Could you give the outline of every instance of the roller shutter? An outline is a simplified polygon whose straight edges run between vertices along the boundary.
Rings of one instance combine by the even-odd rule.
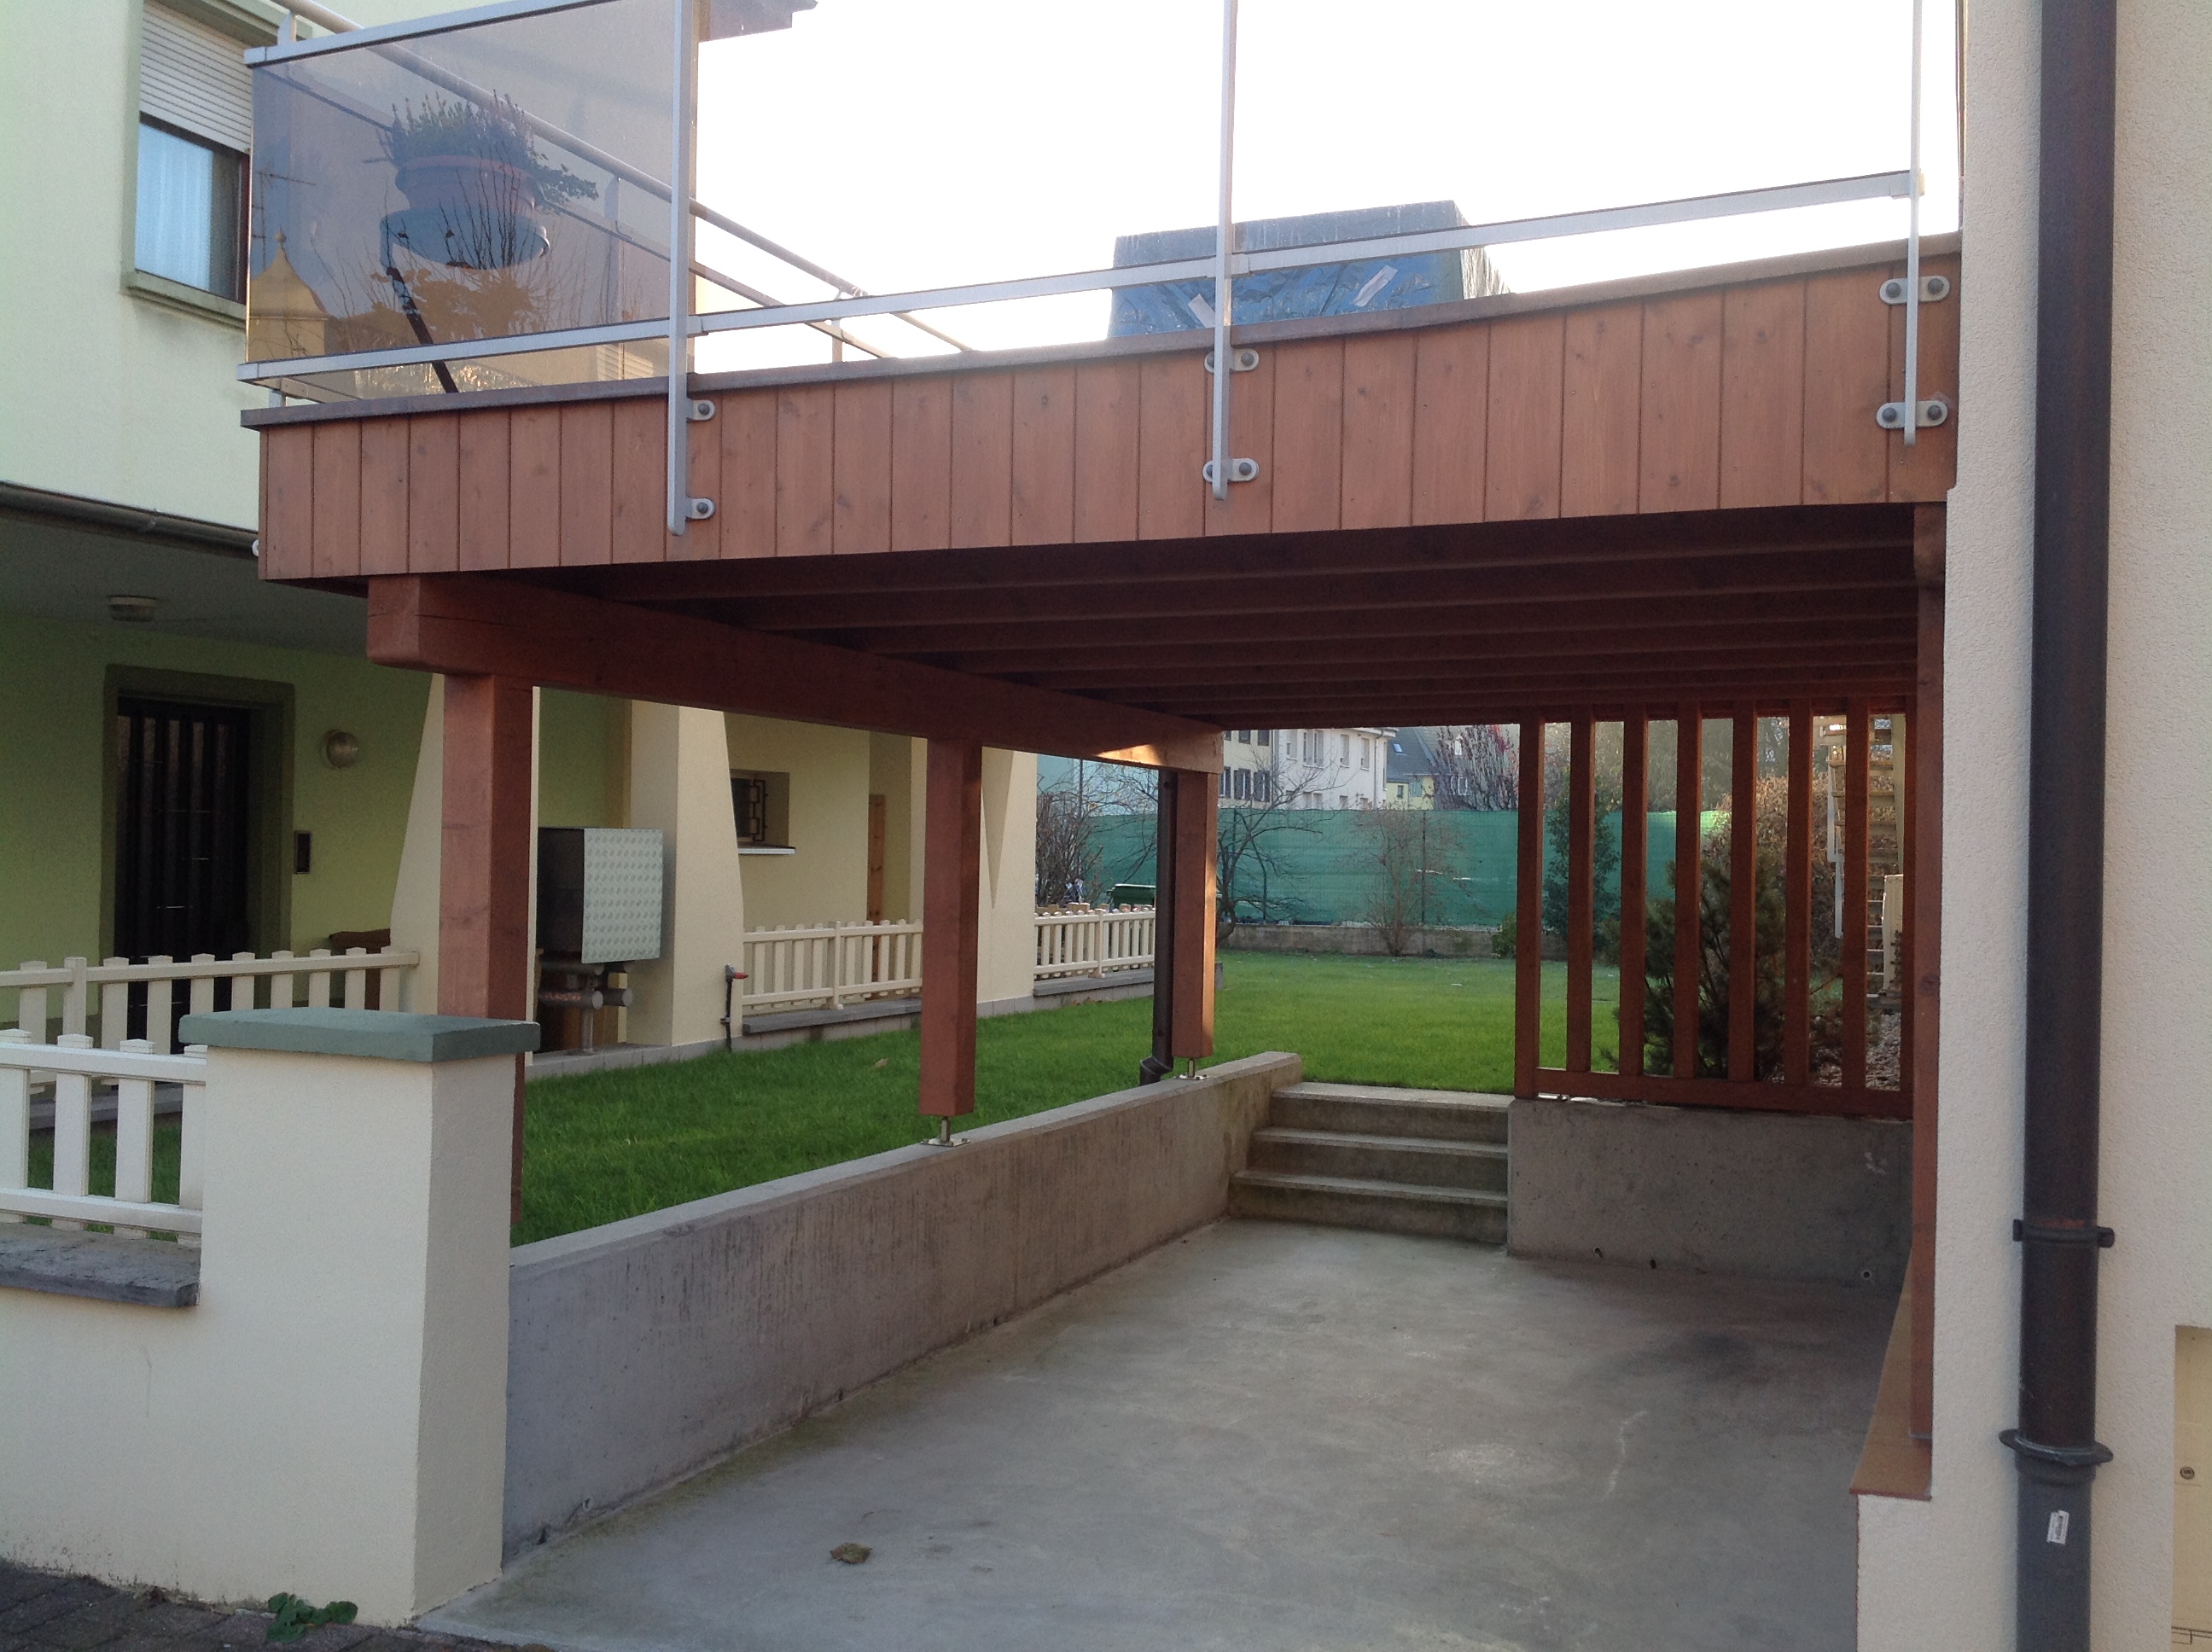
[[[152,0],[145,3],[141,64],[141,112],[148,117],[240,153],[250,152],[252,139],[251,72],[244,64],[242,42]]]

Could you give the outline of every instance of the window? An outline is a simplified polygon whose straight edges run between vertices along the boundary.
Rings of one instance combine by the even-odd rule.
[[[789,777],[787,773],[733,772],[731,777],[731,793],[738,840],[742,848],[787,847],[789,843]]]
[[[1236,738],[1238,743],[1248,744],[1253,744],[1253,731],[1247,729],[1236,731]]]
[[[1224,768],[1221,774],[1219,782],[1219,798],[1226,799],[1231,796],[1231,785],[1230,771]]]
[[[1266,729],[1255,731],[1257,744],[1261,746],[1270,746],[1272,731]]]
[[[1370,758],[1372,742],[1362,736],[1358,743],[1359,767],[1364,770],[1371,768]]]
[[[1351,761],[1352,750],[1352,738],[1348,733],[1340,733],[1338,738],[1338,761],[1340,765],[1348,766]]]
[[[252,79],[240,55],[246,42],[150,0],[143,9],[135,261],[139,270],[237,301],[244,296],[248,150],[252,141]]]
[[[1252,780],[1252,796],[1255,800],[1264,802],[1271,800],[1273,793],[1273,777],[1267,771],[1260,770],[1254,773]]]
[[[1240,768],[1235,771],[1232,794],[1235,800],[1249,800],[1250,794],[1250,771]]]
[[[139,270],[236,301],[244,298],[242,235],[245,156],[141,118],[137,180],[136,265]]]

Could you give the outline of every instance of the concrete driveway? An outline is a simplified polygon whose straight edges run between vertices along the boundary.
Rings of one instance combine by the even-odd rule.
[[[1872,1403],[1893,1303],[1868,1291],[1523,1260],[1454,1242],[1256,1222],[1225,1222],[1191,1236],[994,1331],[939,1354],[684,1485],[522,1559],[501,1580],[425,1620],[431,1628],[586,1652],[1150,1652],[1156,1649],[1631,1652],[1850,1648],[1853,1643],[1854,1515],[1846,1490]],[[830,1558],[848,1542],[870,1550],[859,1565]]]

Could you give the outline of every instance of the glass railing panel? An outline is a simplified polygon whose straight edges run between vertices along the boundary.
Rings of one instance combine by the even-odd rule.
[[[331,49],[258,66],[247,344],[253,362],[337,355],[588,328],[618,331],[667,317],[670,160],[674,11],[667,0],[607,1],[398,39],[334,38]],[[435,367],[376,367],[355,376],[357,394],[387,394],[386,379],[442,389]],[[562,357],[580,367],[627,366],[631,352],[604,349],[605,338]],[[478,364],[486,384],[507,382],[528,371],[513,361]]]

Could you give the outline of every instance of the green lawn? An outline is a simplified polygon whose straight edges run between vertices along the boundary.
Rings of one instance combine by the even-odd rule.
[[[917,1142],[932,1132],[915,1112],[918,1035],[899,1033],[540,1081],[530,1085],[524,1213],[514,1238],[522,1243]],[[1217,1005],[1217,1060],[1274,1050],[1298,1052],[1311,1078],[1469,1090],[1502,1090],[1510,1084],[1513,964],[1501,960],[1375,959],[1230,953]],[[1130,999],[992,1018],[979,1029],[975,1124],[1013,1118],[1132,1085],[1150,1042],[1151,1001]],[[1564,1056],[1564,966],[1547,965],[1544,1056],[1556,1065]],[[1605,1044],[1617,988],[1613,971],[1597,971],[1594,1021]]]

